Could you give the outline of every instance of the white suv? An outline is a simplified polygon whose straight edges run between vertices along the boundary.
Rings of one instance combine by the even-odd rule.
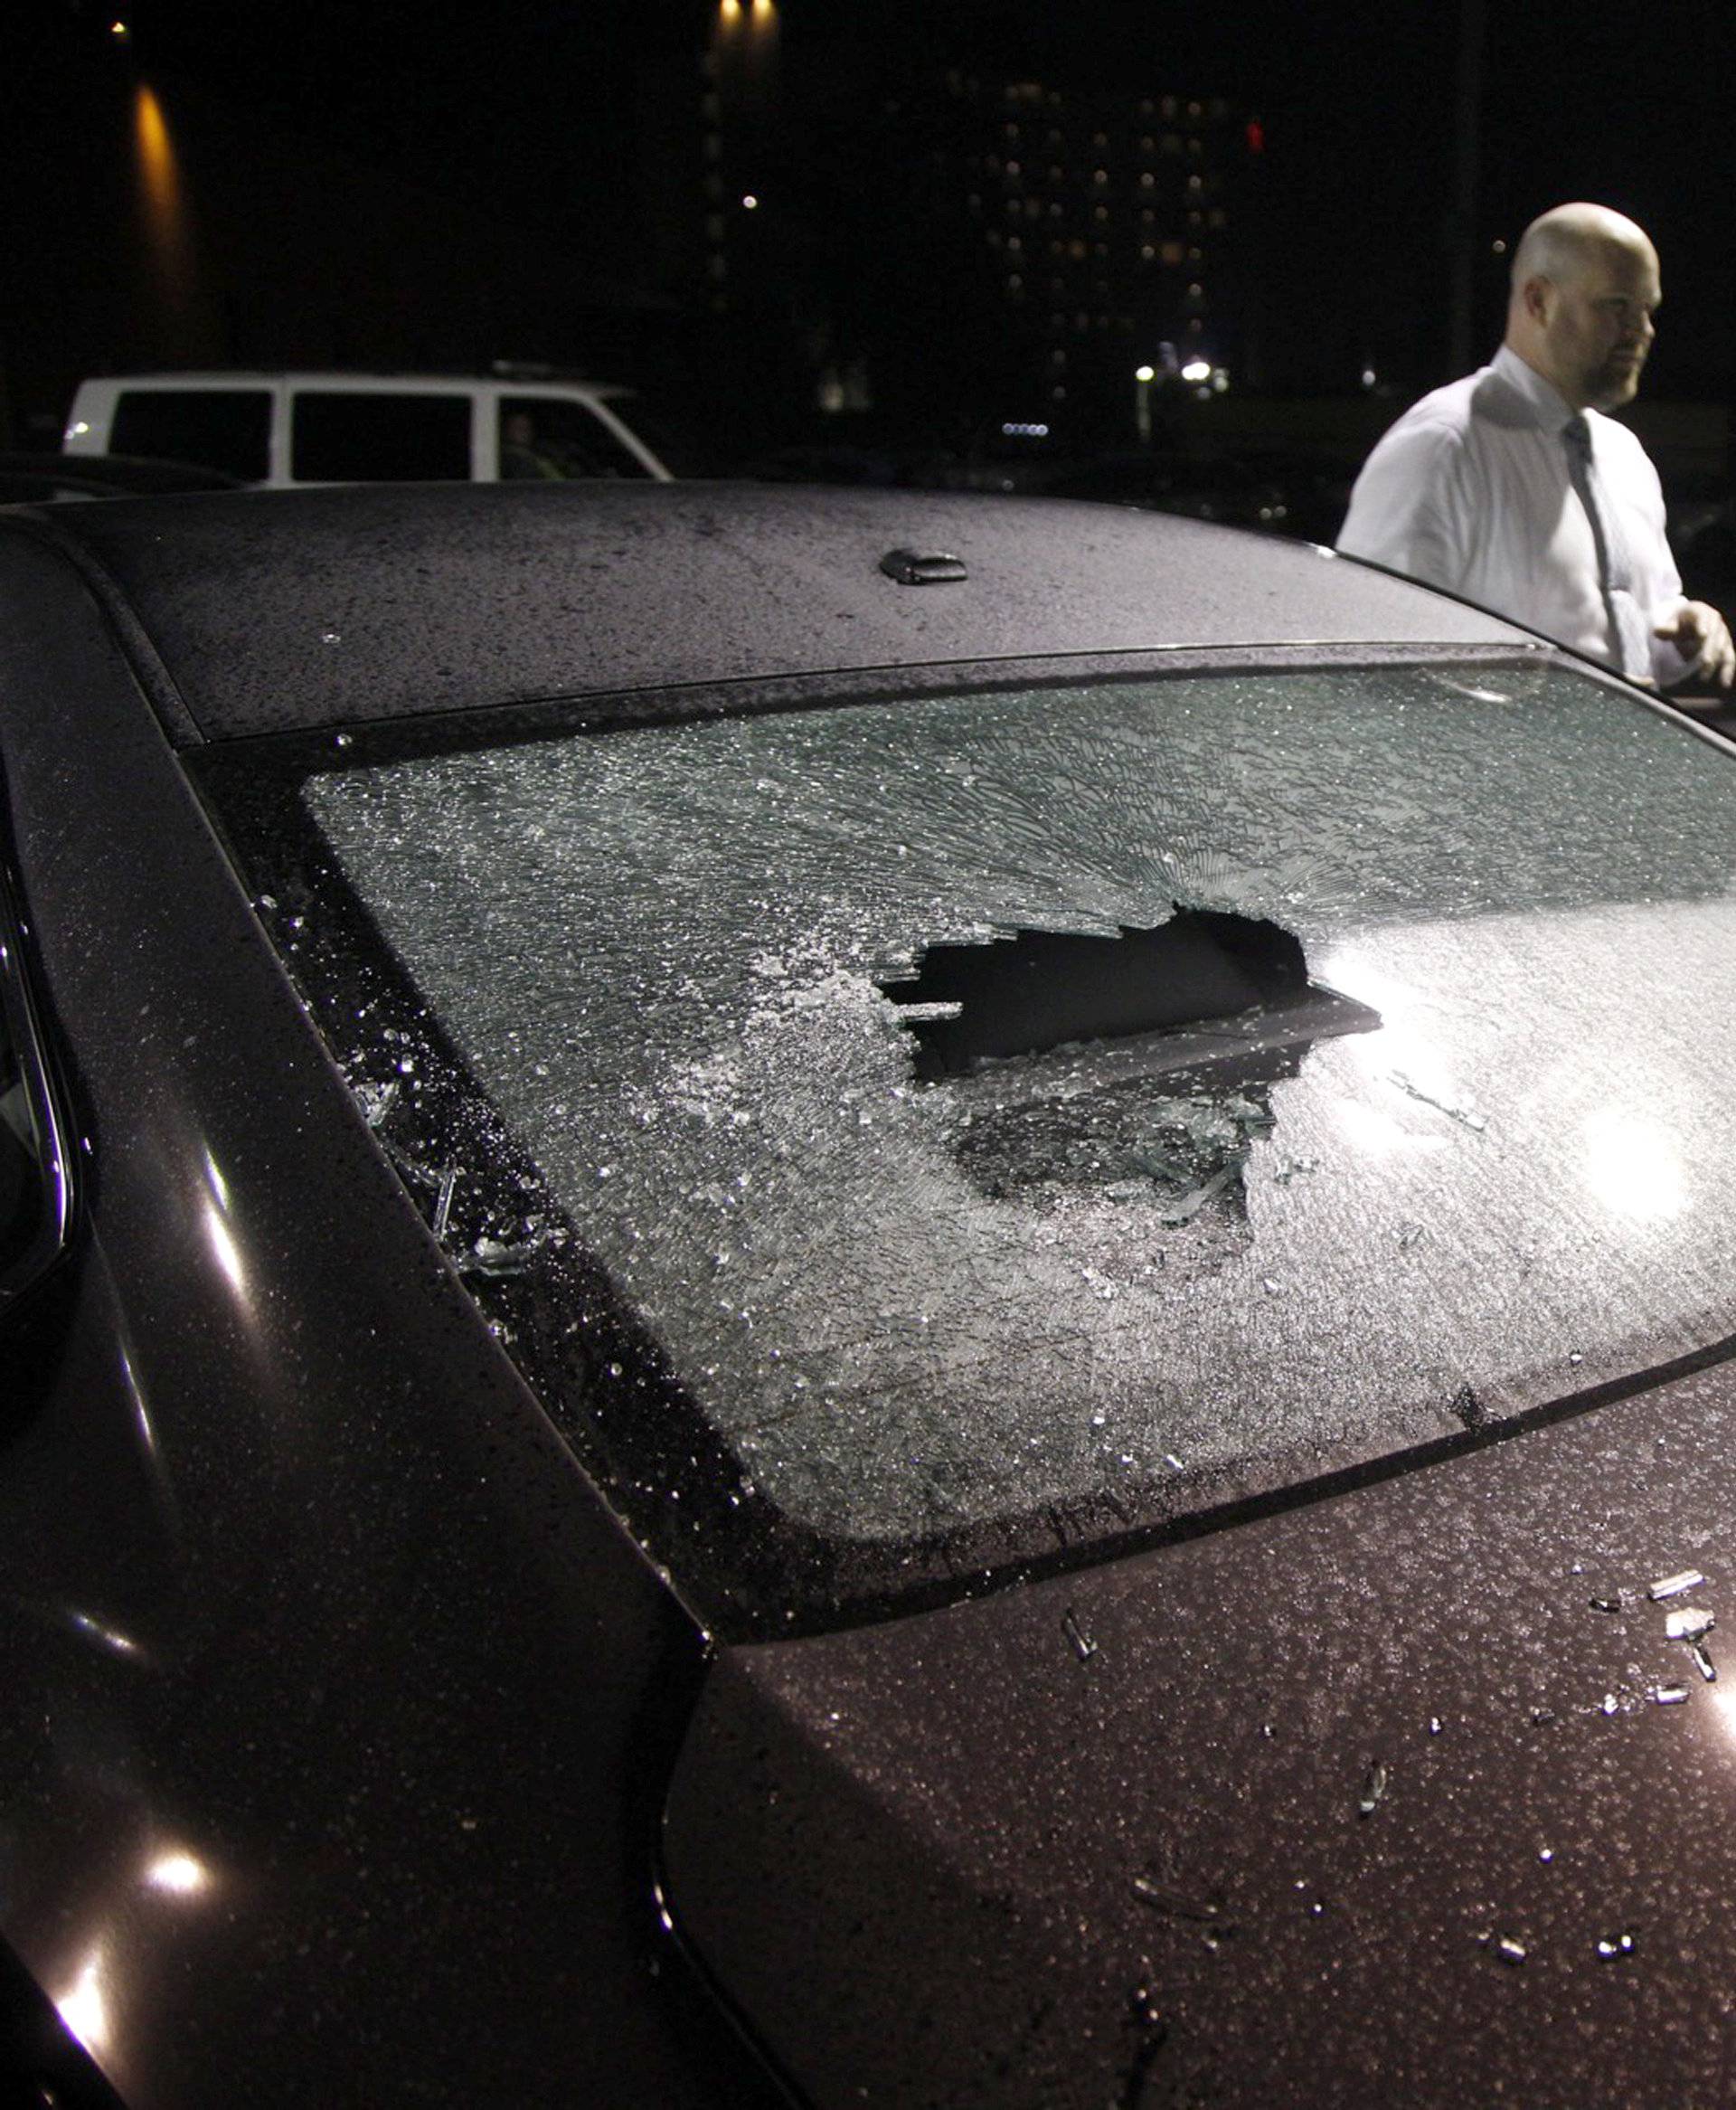
[[[278,487],[326,483],[600,477],[671,480],[671,472],[627,421],[631,392],[613,385],[544,376],[536,370],[507,369],[492,378],[330,372],[184,372],[91,378],[80,384],[62,439],[65,452],[154,457],[221,469],[247,482]]]

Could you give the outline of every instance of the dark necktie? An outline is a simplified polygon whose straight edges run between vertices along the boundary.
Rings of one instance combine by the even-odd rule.
[[[1618,666],[1628,678],[1651,684],[1653,676],[1649,626],[1634,595],[1632,562],[1618,511],[1602,486],[1593,457],[1590,431],[1583,415],[1575,415],[1561,430],[1571,484],[1583,506],[1592,531],[1597,556],[1599,589],[1608,619],[1609,643]]]

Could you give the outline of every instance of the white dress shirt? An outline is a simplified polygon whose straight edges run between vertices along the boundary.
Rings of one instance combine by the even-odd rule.
[[[1573,487],[1561,433],[1572,412],[1551,384],[1505,345],[1489,366],[1423,397],[1400,418],[1374,447],[1355,483],[1338,548],[1457,593],[1619,668],[1620,652],[1602,591],[1591,523]],[[1602,504],[1617,509],[1635,596],[1648,625],[1666,620],[1684,605],[1680,578],[1666,541],[1663,497],[1656,472],[1634,433],[1619,422],[1590,410],[1585,414]],[[1653,677],[1665,685],[1681,678],[1689,665],[1666,641],[1652,639]]]

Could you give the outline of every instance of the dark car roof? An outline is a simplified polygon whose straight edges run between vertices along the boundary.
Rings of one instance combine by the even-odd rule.
[[[148,501],[20,518],[62,546],[161,672],[158,708],[181,741],[328,726],[567,695],[686,683],[1029,656],[1316,644],[1334,648],[1399,643],[1497,647],[1532,640],[1495,619],[1304,544],[1237,537],[1202,525],[1117,508],[954,494],[687,486],[403,487],[216,495],[176,507],[173,536]],[[958,555],[969,575],[963,581],[905,586],[882,572],[882,558],[897,549]]]
[[[48,450],[0,452],[0,503],[19,504],[69,498],[133,497],[193,491],[236,489],[239,479],[222,471],[201,466],[146,457],[69,454]]]

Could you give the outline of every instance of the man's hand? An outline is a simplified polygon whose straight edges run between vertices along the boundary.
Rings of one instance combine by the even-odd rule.
[[[1655,628],[1656,636],[1671,643],[1684,660],[1691,662],[1690,674],[1725,690],[1736,680],[1736,648],[1724,619],[1715,608],[1703,601],[1686,601],[1671,619]]]

